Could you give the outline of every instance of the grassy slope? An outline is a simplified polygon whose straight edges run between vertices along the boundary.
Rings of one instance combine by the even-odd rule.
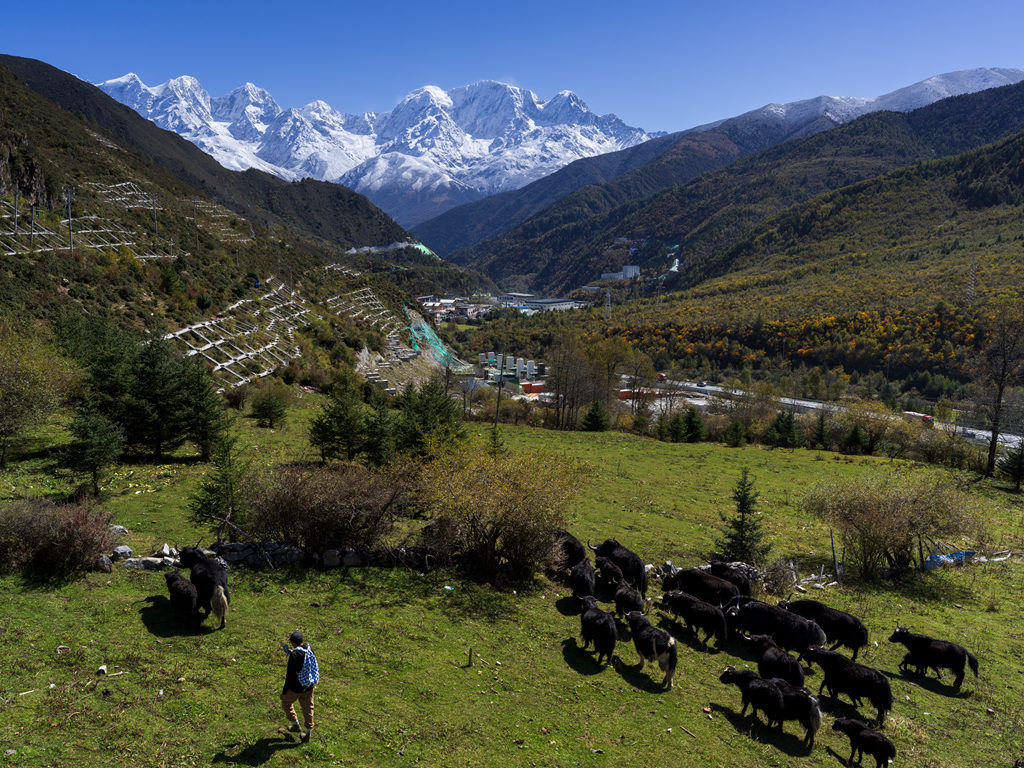
[[[665,693],[632,666],[599,669],[574,646],[578,623],[561,586],[544,581],[525,593],[498,593],[438,574],[366,570],[267,575],[232,573],[234,599],[227,632],[181,637],[165,619],[162,575],[116,571],[51,591],[4,578],[5,610],[0,617],[0,746],[19,750],[9,764],[174,765],[289,765],[307,762],[348,765],[452,765],[633,766],[680,763],[729,766],[833,765],[846,744],[823,726],[816,749],[805,757],[789,723],[786,736],[757,741],[737,729],[738,693],[717,683],[717,671],[738,659],[727,653],[707,653],[682,640],[676,689]],[[587,435],[508,429],[508,443],[516,450],[545,450],[587,462],[587,481],[570,526],[584,536],[616,535],[652,560],[668,557],[688,565],[711,543],[718,510],[729,509],[728,492],[742,465],[752,468],[779,554],[804,553],[807,568],[825,557],[828,539],[819,523],[802,518],[797,505],[805,488],[818,480],[888,471],[886,461],[820,458],[812,452],[669,445],[617,434]],[[931,576],[915,589],[830,590],[829,599],[862,615],[880,646],[866,649],[865,662],[894,671],[902,650],[883,642],[895,620],[964,642],[980,656],[982,678],[968,679],[959,698],[936,683],[893,678],[896,707],[887,727],[902,764],[949,766],[1003,764],[1022,750],[1021,650],[1020,564],[1016,561]],[[136,531],[131,542],[139,550],[165,538],[180,542],[195,534],[183,520],[182,499],[201,468],[183,463],[169,468],[135,466],[132,481],[151,485],[173,470],[176,488],[136,494],[121,476],[112,483],[112,509]],[[275,736],[283,661],[275,646],[295,627],[303,627],[316,647],[325,677],[316,696],[322,725],[312,745],[300,748]],[[975,493],[998,532],[998,544],[1019,548],[1023,534],[1020,505],[994,487],[980,486]],[[242,423],[243,440],[268,444],[260,460],[299,453],[300,418],[273,436]],[[18,493],[43,482],[39,457],[19,460],[13,477]],[[129,674],[91,683],[101,662]],[[637,657],[624,645],[618,655],[629,666]],[[477,655],[472,668],[464,668],[470,646]],[[72,650],[58,657],[58,643]]]

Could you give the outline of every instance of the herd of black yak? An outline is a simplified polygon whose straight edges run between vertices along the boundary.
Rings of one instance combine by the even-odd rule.
[[[873,728],[862,718],[836,718],[832,729],[847,735],[852,750],[848,762],[869,753],[881,768],[895,757],[895,746],[880,731],[894,702],[887,674],[855,661],[859,650],[868,644],[868,630],[859,618],[811,599],[785,600],[774,606],[751,597],[756,570],[742,563],[711,562],[708,568],[677,569],[667,564],[651,573],[661,579],[663,593],[659,608],[685,624],[686,631],[707,647],[713,637],[720,649],[730,636],[743,639],[757,662],[757,672],[728,666],[718,679],[739,689],[743,716],[750,707],[753,721],[760,724],[758,713],[763,713],[767,726],[781,729],[785,720],[796,720],[805,731],[804,745],[810,750],[822,720],[818,695],[847,696],[857,709],[866,702],[877,710]],[[677,639],[649,622],[648,569],[639,556],[611,538],[593,548],[596,563],[592,564],[583,543],[564,530],[558,534],[558,545],[571,590],[581,607],[580,630],[584,650],[593,645],[599,663],[611,662],[620,635],[616,617],[624,619],[642,667],[655,661],[664,673],[663,685],[670,690],[677,662]],[[975,656],[956,643],[934,639],[898,626],[888,641],[904,645],[907,650],[898,669],[905,674],[911,667],[919,674],[947,669],[955,673],[954,688],[959,690],[968,664],[977,678],[979,665]],[[817,696],[804,687],[804,661],[821,668],[823,675]],[[613,595],[614,613],[601,609],[597,595]],[[850,658],[835,649],[849,649]]]

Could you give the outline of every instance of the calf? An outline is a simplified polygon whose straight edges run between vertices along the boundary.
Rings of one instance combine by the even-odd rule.
[[[691,568],[680,570],[663,578],[663,592],[681,590],[713,605],[720,606],[724,605],[739,594],[738,588],[729,581],[698,568]]]
[[[803,599],[792,601],[780,601],[779,607],[815,622],[826,634],[827,642],[832,643],[830,650],[842,646],[852,650],[852,660],[856,659],[860,648],[868,645],[868,631],[862,621],[851,614],[830,607],[818,601],[809,599]]]
[[[774,722],[781,728],[784,714],[784,705],[782,693],[778,687],[770,681],[763,679],[752,670],[738,670],[732,666],[728,666],[721,674],[719,679],[722,683],[735,685],[740,689],[742,708],[740,714],[744,715],[749,704],[752,708],[752,718],[757,721],[757,711],[763,711],[769,728]]]
[[[584,643],[582,648],[586,649],[593,641],[598,663],[602,663],[602,656],[605,662],[610,662],[618,639],[616,623],[613,615],[599,608],[593,596],[583,597],[583,609],[581,613],[581,637]]]
[[[752,601],[729,608],[725,613],[731,629],[735,629],[752,634],[768,634],[780,647],[798,652],[798,659],[802,659],[808,647],[825,643],[826,639],[825,633],[816,623],[772,605],[757,601]]]
[[[851,754],[846,763],[851,764],[856,753],[859,764],[865,752],[873,756],[876,761],[876,768],[886,768],[889,761],[895,758],[896,750],[891,741],[877,731],[870,728],[862,721],[850,718],[838,718],[833,722],[832,730],[846,734],[850,740]]]
[[[707,633],[703,641],[706,646],[713,635],[716,639],[717,646],[721,648],[726,641],[728,633],[724,614],[721,609],[684,592],[674,591],[664,595],[662,599],[663,606],[677,619],[682,616],[689,632],[699,639],[698,630],[703,630]]]
[[[598,579],[598,583],[602,588],[607,589],[617,588],[620,584],[624,582],[624,577],[622,571],[611,559],[600,556],[596,558],[596,566],[599,573]]]
[[[627,583],[623,582],[616,591],[614,598],[617,616],[624,616],[633,611],[643,612],[645,607],[645,601],[641,594]]]
[[[574,597],[581,599],[587,596],[593,596],[595,591],[595,581],[596,577],[594,569],[589,560],[585,558],[574,566],[569,573],[569,582]]]
[[[805,688],[793,685],[784,679],[776,677],[769,679],[779,690],[782,695],[783,703],[783,720],[795,720],[801,724],[805,730],[804,744],[809,748],[813,748],[815,736],[821,725],[821,712],[818,699]]]
[[[183,621],[196,625],[199,623],[197,604],[198,599],[196,587],[177,570],[164,574],[169,594],[170,602],[173,609]]]
[[[781,678],[799,688],[804,685],[804,671],[799,661],[777,645],[769,635],[753,635],[750,639],[753,649],[758,661],[758,671],[763,678]]]
[[[197,602],[199,608],[205,609],[204,619],[211,614],[212,607],[211,603],[217,586],[222,588],[225,605],[230,599],[230,594],[228,586],[227,571],[219,562],[204,555],[198,547],[183,547],[179,554],[180,565],[191,569],[190,578],[191,583],[195,585],[198,597]],[[221,617],[220,629],[224,627],[226,621]]]
[[[837,699],[840,693],[845,693],[856,707],[861,706],[861,699],[866,698],[877,710],[877,724],[881,727],[888,711],[892,708],[893,698],[888,678],[877,670],[852,661],[839,653],[815,646],[809,649],[807,653],[808,660],[819,665],[824,672],[823,680],[819,689],[819,696],[826,687],[830,696]]]
[[[661,670],[666,673],[663,684],[669,691],[672,687],[672,682],[677,663],[677,647],[675,639],[666,632],[652,626],[644,614],[639,611],[630,611],[626,615],[635,648],[641,660],[638,666],[643,667],[647,662],[656,660]]]
[[[955,675],[954,688],[960,689],[965,675],[965,665],[969,664],[974,676],[978,677],[978,659],[961,645],[948,641],[939,640],[920,634],[911,632],[906,628],[898,626],[888,641],[902,644],[909,650],[900,666],[900,670],[904,671],[910,662],[919,669],[935,668],[937,676],[941,677],[940,668],[950,669]]]
[[[752,593],[750,580],[744,571],[728,563],[720,561],[710,561],[710,570],[711,574],[724,579],[735,585],[739,591],[739,595],[750,596]]]

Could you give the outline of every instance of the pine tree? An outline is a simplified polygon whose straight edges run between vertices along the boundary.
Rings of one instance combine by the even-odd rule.
[[[826,416],[823,410],[819,412],[810,440],[810,447],[827,450],[829,446],[829,442],[826,424]]]
[[[676,411],[669,420],[667,426],[667,433],[670,440],[675,443],[683,442],[686,436],[684,418],[681,412]]]
[[[250,463],[238,448],[236,437],[228,435],[221,438],[214,447],[212,453],[212,468],[190,500],[189,505],[191,519],[194,523],[215,530],[219,541],[223,539],[228,523],[235,522],[244,515],[247,505],[244,491],[251,480]]]
[[[227,433],[232,421],[226,412],[224,400],[218,392],[213,378],[205,364],[196,359],[185,360],[183,385],[185,390],[188,412],[187,437],[200,451],[202,461],[210,461],[214,447]]]
[[[125,404],[123,426],[128,444],[147,448],[157,460],[183,443],[187,437],[191,414],[185,381],[185,365],[168,341],[157,339],[140,347],[131,363],[131,381]]]
[[[610,416],[607,410],[603,404],[599,399],[595,399],[588,410],[582,421],[582,428],[586,431],[593,431],[598,432],[607,430],[610,423]]]
[[[787,411],[783,411],[778,413],[766,432],[765,441],[769,446],[784,448],[795,448],[801,444],[802,438],[793,413]]]
[[[319,449],[323,461],[344,454],[349,461],[353,461],[361,450],[366,439],[367,410],[358,391],[347,382],[340,382],[332,391],[329,399],[311,420],[309,441],[312,446]]]
[[[685,441],[689,443],[702,442],[706,437],[706,430],[702,418],[696,408],[692,406],[687,410],[683,420],[684,434]]]
[[[395,458],[395,422],[385,402],[380,402],[374,407],[373,412],[367,421],[366,430],[366,436],[363,447],[365,462],[372,466],[382,466],[390,463]]]
[[[725,524],[722,529],[720,537],[716,543],[716,558],[727,561],[740,561],[752,564],[763,564],[770,550],[770,545],[765,541],[761,518],[756,510],[758,495],[754,488],[754,482],[749,477],[748,469],[744,468],[740,478],[734,488],[732,496],[736,504],[735,512],[731,517],[721,514],[721,518]]]
[[[1024,478],[1024,441],[1009,450],[998,460],[998,468],[1003,475],[1013,483],[1015,492],[1020,492]]]
[[[505,446],[500,430],[496,425],[489,432],[487,452],[491,457],[497,458],[507,454],[508,450]]]
[[[267,387],[264,391],[257,395],[252,403],[251,413],[259,425],[273,429],[275,425],[283,422],[287,414],[287,405],[284,398],[275,387]]]
[[[104,469],[115,462],[123,451],[125,442],[123,430],[98,411],[94,404],[88,404],[77,412],[70,426],[70,430],[74,438],[68,449],[67,460],[74,468],[90,475],[93,495],[98,497],[100,476]]]
[[[742,447],[746,442],[746,429],[741,421],[734,419],[730,424],[724,435],[725,442],[730,447]]]
[[[424,384],[418,390],[410,385],[403,394],[401,400],[401,411],[396,430],[396,446],[399,450],[419,454],[426,453],[432,445],[450,446],[460,442],[465,438],[465,431],[461,418],[461,406],[445,392],[443,381],[434,379]]]

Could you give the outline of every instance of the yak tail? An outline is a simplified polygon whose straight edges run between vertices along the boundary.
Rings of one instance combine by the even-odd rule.
[[[820,706],[817,697],[810,696],[811,704],[808,721],[806,727],[811,742],[813,743],[814,737],[820,728],[822,720],[822,716]]]
[[[220,619],[220,627],[223,628],[226,622],[226,616],[228,612],[228,601],[223,587],[219,585],[214,588],[211,600],[212,610],[216,617]]]
[[[977,678],[978,676],[978,660],[972,653],[968,652],[967,653],[968,662],[972,671]]]
[[[667,689],[672,689],[672,680],[677,666],[678,650],[677,644],[675,638],[670,636],[666,653],[667,657],[667,662],[664,668],[666,672],[664,683]]]

